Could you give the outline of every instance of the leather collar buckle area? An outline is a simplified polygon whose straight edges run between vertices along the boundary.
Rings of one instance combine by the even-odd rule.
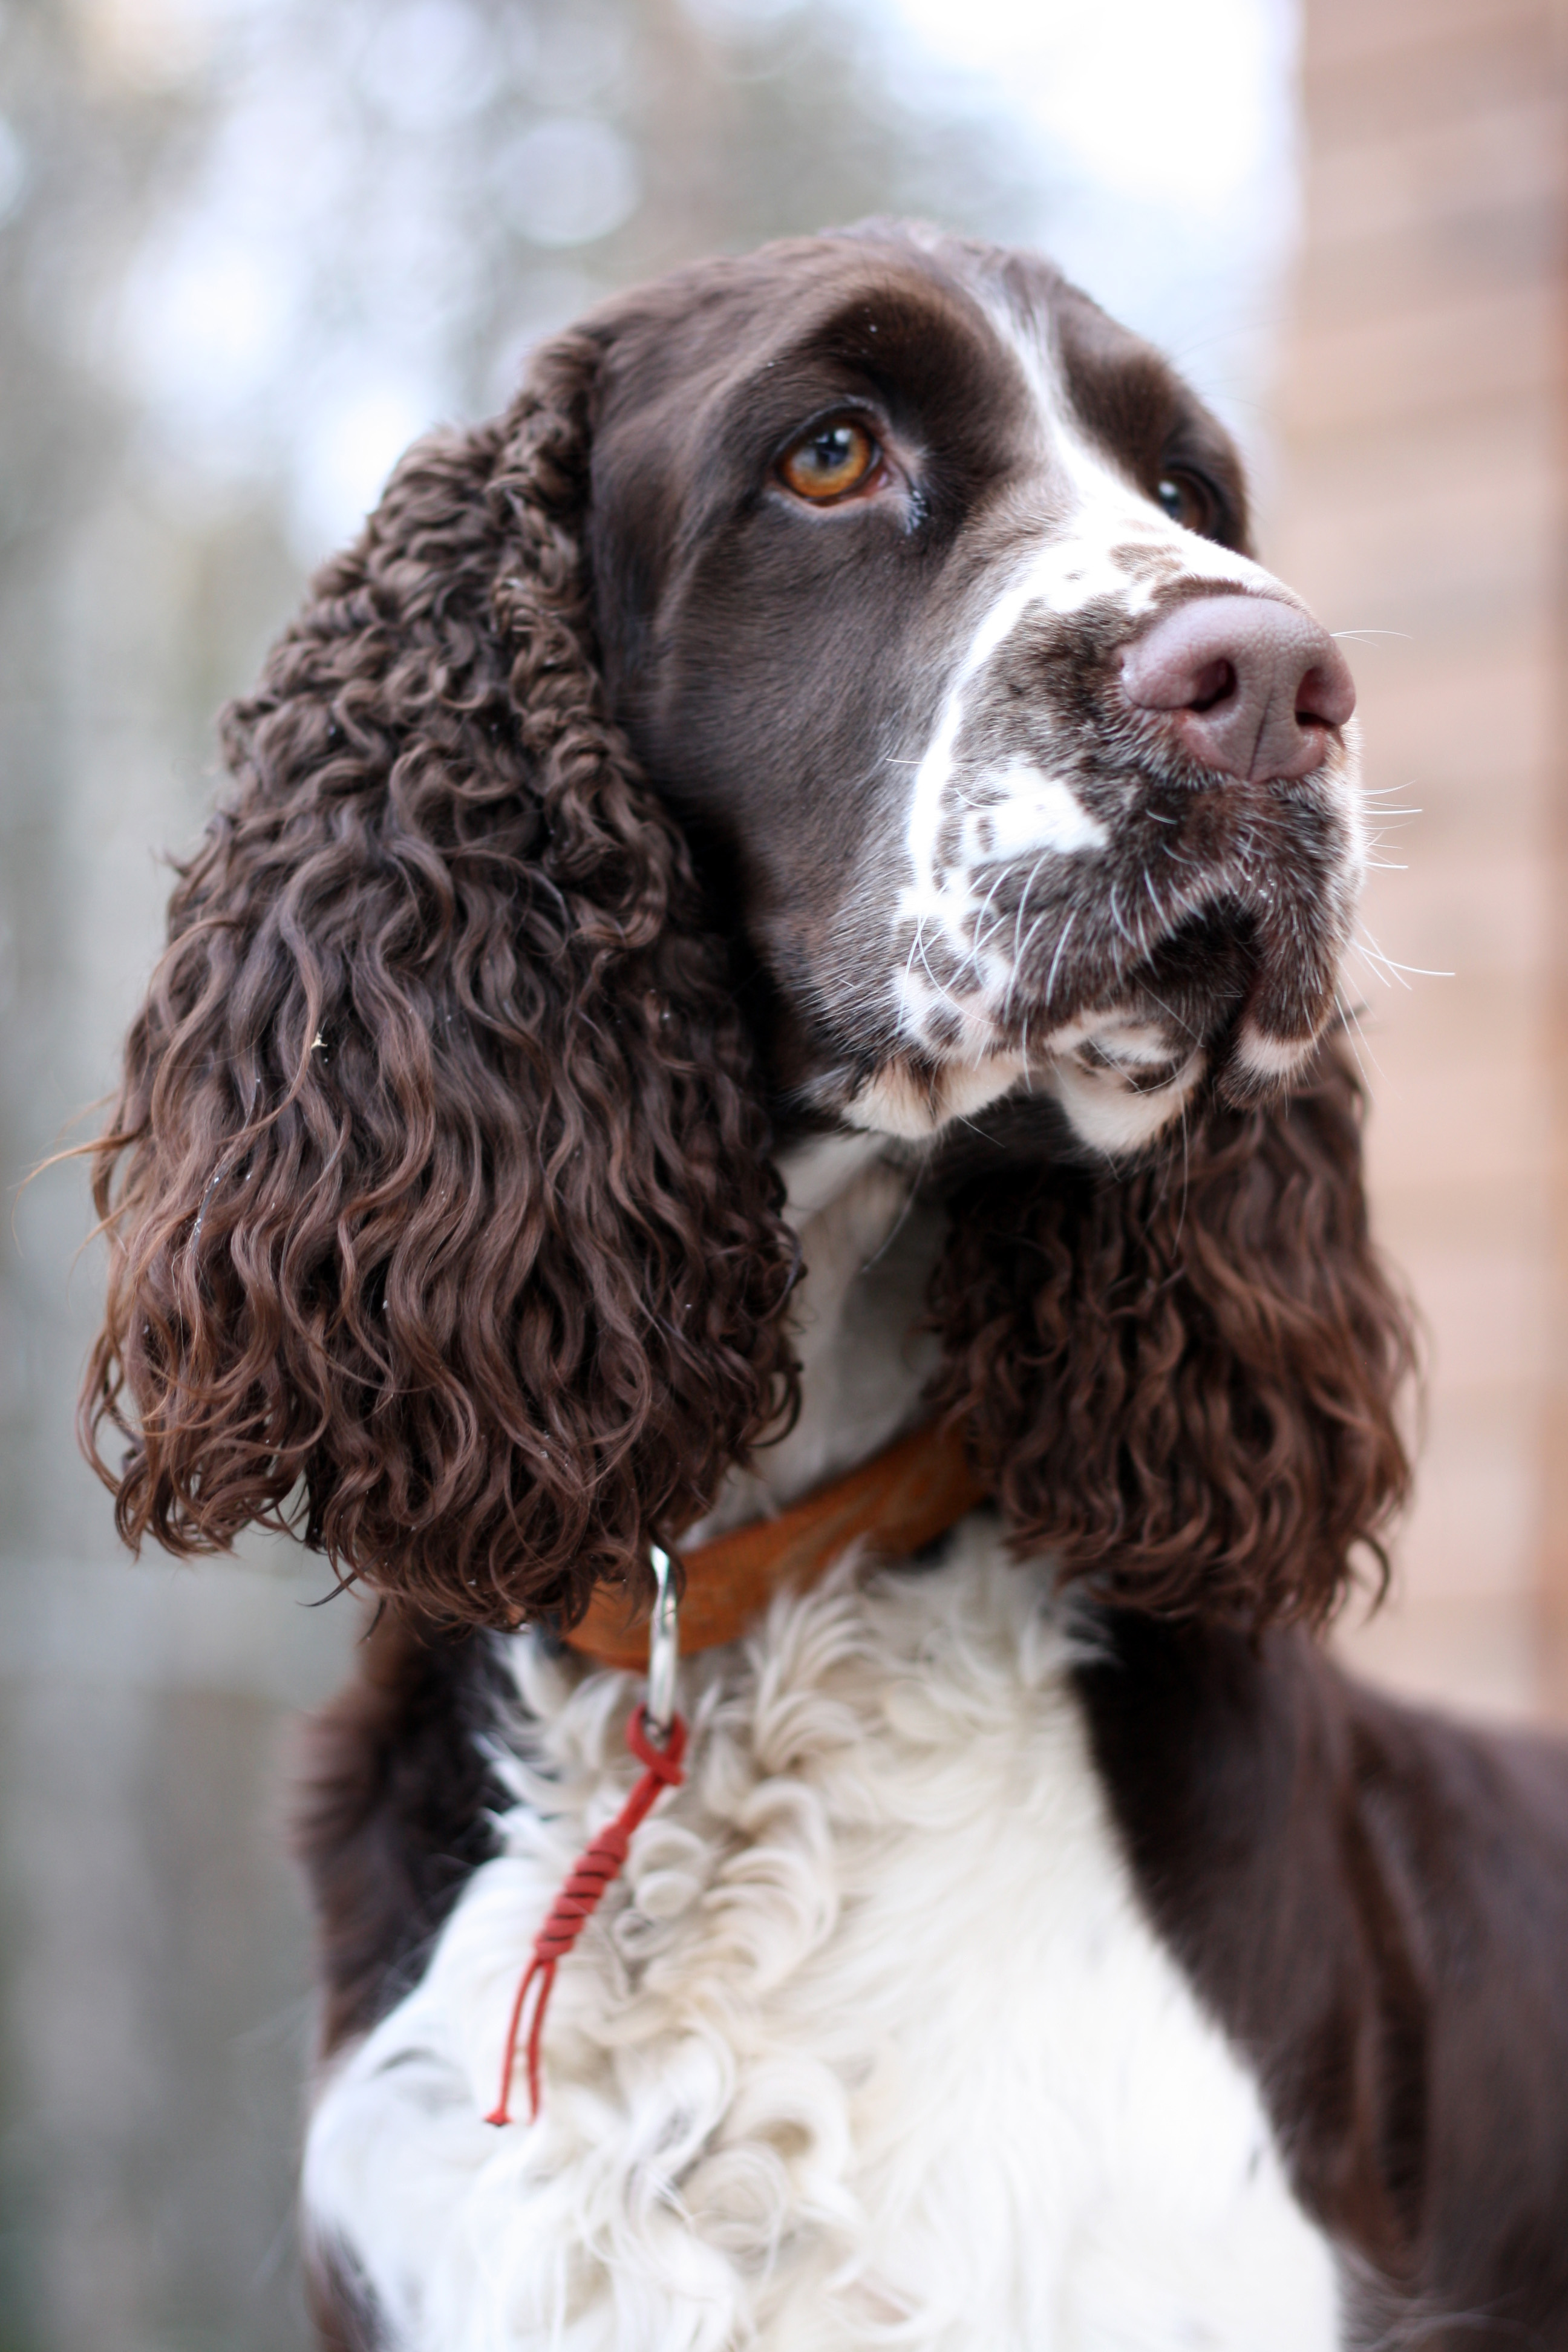
[[[919,1429],[785,1511],[681,1552],[680,1646],[686,1655],[739,1639],[779,1589],[807,1590],[857,1541],[876,1559],[904,1558],[936,1539],[986,1497],[958,1432],[937,1423]],[[642,1673],[649,1660],[647,1616],[628,1612],[624,1591],[601,1585],[583,1619],[563,1636],[570,1645],[600,1664]]]

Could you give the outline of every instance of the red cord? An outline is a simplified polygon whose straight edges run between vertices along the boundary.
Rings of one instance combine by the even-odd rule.
[[[534,1942],[531,1958],[518,1987],[508,2030],[500,2100],[484,2120],[499,2126],[510,2122],[509,2104],[518,2042],[529,1990],[537,1977],[541,1985],[527,2043],[531,2116],[537,2120],[540,2104],[539,2076],[542,2026],[559,1958],[567,1954],[626,1860],[630,1839],[665,1787],[677,1787],[684,1780],[681,1763],[687,1742],[687,1727],[679,1714],[673,1717],[665,1748],[655,1748],[647,1735],[644,1709],[640,1705],[627,1719],[626,1745],[645,1768],[620,1813],[592,1842],[575,1862]]]

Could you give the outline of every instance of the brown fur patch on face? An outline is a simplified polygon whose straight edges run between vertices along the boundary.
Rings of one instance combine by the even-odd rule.
[[[1194,475],[1213,495],[1212,537],[1239,552],[1251,552],[1250,520],[1245,478],[1231,438],[1162,355],[1110,318],[1076,288],[1061,287],[1054,294],[1050,313],[1072,410],[1093,441],[1152,498],[1163,476],[1175,469]]]

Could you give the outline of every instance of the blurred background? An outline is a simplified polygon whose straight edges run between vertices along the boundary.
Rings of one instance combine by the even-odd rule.
[[[1388,1608],[1338,1637],[1366,1672],[1482,1716],[1568,1721],[1568,1108],[1563,657],[1568,510],[1568,8],[1563,0],[0,0],[0,2352],[303,2352],[290,2210],[300,2084],[310,2040],[307,1931],[283,1841],[292,1726],[343,1674],[357,1622],[309,1556],[267,1545],[199,1571],[117,1557],[106,1498],[75,1455],[71,1404],[100,1280],[80,1169],[25,1172],[90,1123],[160,936],[168,853],[191,841],[214,788],[213,712],[248,679],[314,562],[353,529],[401,446],[431,421],[479,416],[508,398],[529,344],[609,289],[694,255],[889,210],[1048,249],[1108,306],[1165,346],[1243,439],[1260,489],[1262,552],[1352,645],[1382,838],[1356,971],[1378,1216],[1427,1314],[1431,1362],[1426,1468]]]

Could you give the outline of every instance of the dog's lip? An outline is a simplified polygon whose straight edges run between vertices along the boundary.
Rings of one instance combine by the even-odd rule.
[[[1222,890],[1180,919],[1081,1009],[1058,1024],[1048,1048],[1091,1075],[1116,1078],[1129,1094],[1154,1096],[1179,1081],[1200,1055],[1211,1079],[1233,1100],[1255,1102],[1289,1084],[1332,1022],[1335,996],[1331,970],[1281,951],[1256,906]]]
[[[1234,894],[1218,888],[1213,898],[1175,912],[1154,940],[1124,944],[1123,952],[1086,978],[1083,998],[1051,1022],[1058,1050],[1089,1054],[1098,1068],[1116,1067],[1131,1075],[1168,1062],[1184,1063],[1195,1048],[1211,1047],[1233,1025],[1258,988],[1264,962],[1257,913]],[[1017,986],[1021,1015],[1029,1017],[1027,982]],[[1100,946],[1114,950],[1115,943],[1101,936]]]
[[[1117,1055],[1113,1048],[1093,1035],[1071,1049],[1071,1058],[1089,1073],[1114,1075],[1131,1094],[1158,1094],[1172,1085],[1188,1068],[1194,1051],[1201,1049],[1201,1041],[1192,1041],[1158,1060],[1131,1059]]]

